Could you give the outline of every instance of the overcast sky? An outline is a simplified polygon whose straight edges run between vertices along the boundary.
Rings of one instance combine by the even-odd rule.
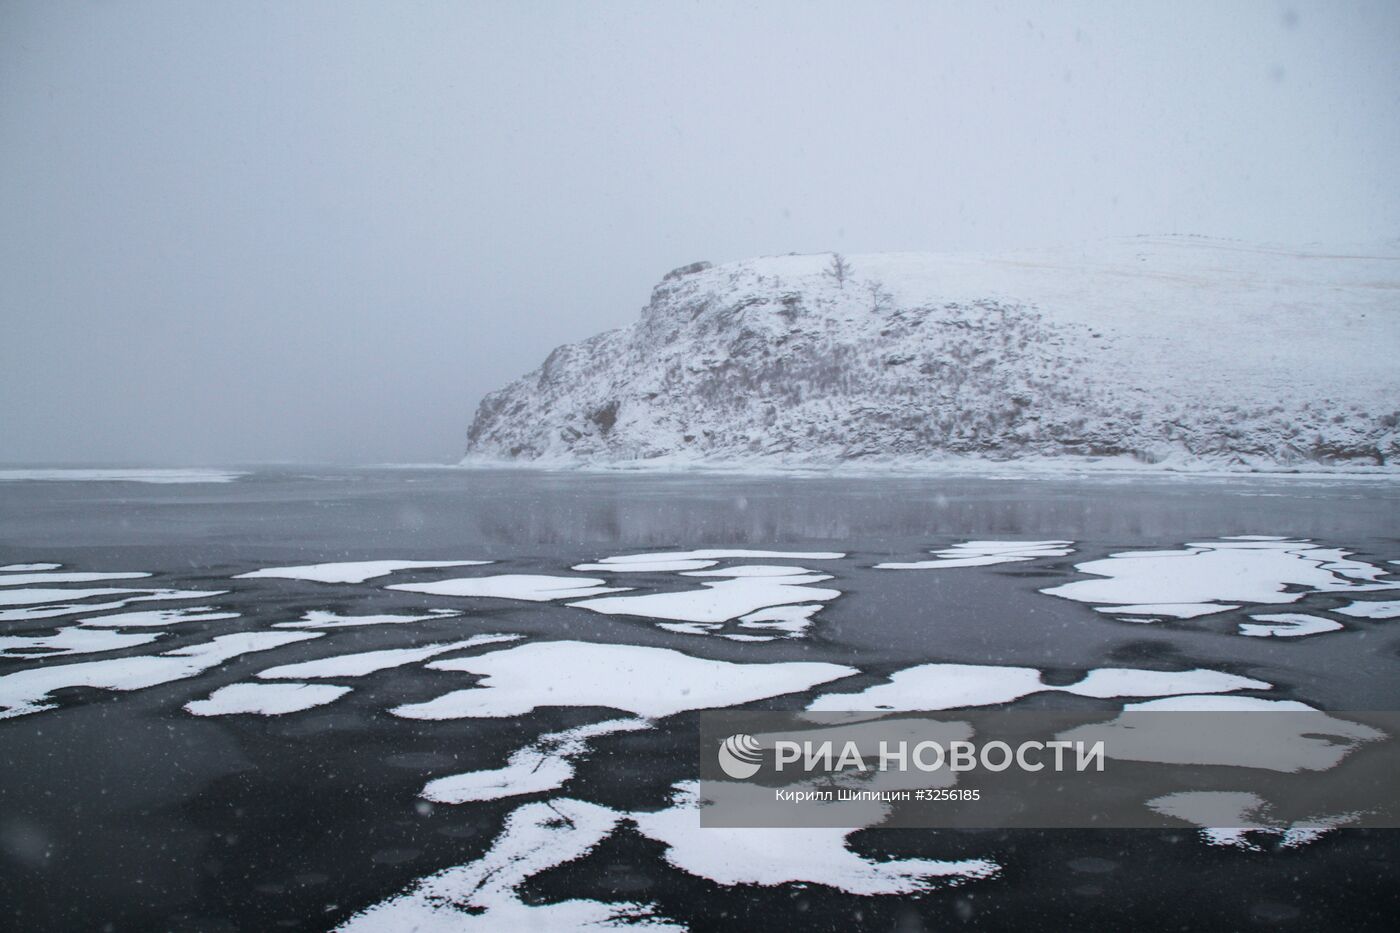
[[[1188,232],[1282,243],[1375,241],[1400,236],[1400,3],[862,3],[564,3],[6,2],[0,3],[0,461],[215,463],[285,460],[381,462],[456,459],[480,395],[534,368],[554,346],[633,321],[659,276],[685,262],[797,251],[978,250],[1061,244],[1134,233]]]

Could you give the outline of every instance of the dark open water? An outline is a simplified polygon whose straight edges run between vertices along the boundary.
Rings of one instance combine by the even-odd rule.
[[[282,716],[192,717],[181,706],[273,665],[492,632],[667,647],[722,661],[833,661],[863,671],[839,691],[859,690],[906,666],[936,661],[1035,666],[1059,684],[1100,666],[1177,670],[1204,667],[1272,682],[1271,698],[1300,700],[1325,709],[1400,709],[1400,622],[1348,620],[1345,631],[1302,638],[1243,638],[1235,630],[1249,608],[1186,621],[1134,625],[1036,590],[1083,578],[1073,565],[1118,552],[1253,534],[1313,540],[1380,567],[1400,558],[1400,484],[1292,479],[989,479],[759,478],[403,470],[260,472],[224,486],[88,482],[0,482],[0,564],[54,562],[74,571],[153,571],[155,579],[95,584],[232,591],[197,603],[240,613],[237,619],[170,625],[157,643],[104,654],[0,660],[0,676],[41,666],[156,653],[324,610],[353,614],[465,609],[461,618],[332,630],[319,639],[243,656],[192,678],[130,692],[67,689],[58,708],[0,721],[0,921],[16,930],[326,930],[436,871],[481,857],[516,806],[551,794],[458,805],[427,805],[417,796],[429,778],[503,765],[507,754],[544,732],[608,718],[597,710],[548,707],[516,718],[430,722],[391,717],[385,710],[471,685],[470,676],[410,665],[342,682],[356,689],[331,705]],[[667,865],[662,844],[624,829],[583,857],[536,875],[518,893],[525,902],[641,900],[693,929],[836,930],[859,929],[1389,928],[1400,905],[1400,834],[1343,829],[1297,849],[1263,836],[1256,852],[1211,846],[1186,827],[1179,831],[946,832],[866,829],[849,838],[851,848],[871,858],[991,858],[1003,867],[998,877],[916,895],[860,897],[817,885],[722,886]],[[644,620],[516,600],[433,596],[383,590],[382,585],[485,573],[569,574],[569,565],[632,552],[725,547],[846,552],[843,561],[795,562],[831,575],[842,595],[827,605],[806,637],[751,644],[665,631]],[[628,811],[662,808],[674,783],[696,776],[694,715],[681,713],[654,730],[600,738],[560,794]],[[879,571],[876,562],[925,560],[930,550],[980,539],[1073,540],[1071,556],[941,571]],[[355,585],[229,577],[266,566],[377,559],[496,560],[494,566],[405,572]],[[82,616],[0,623],[0,636],[50,633]],[[1297,605],[1265,609],[1327,613],[1348,599],[1313,594]],[[778,709],[802,707],[820,688],[754,704]],[[624,582],[664,589],[696,583],[658,574]],[[187,605],[136,603],[120,611]]]

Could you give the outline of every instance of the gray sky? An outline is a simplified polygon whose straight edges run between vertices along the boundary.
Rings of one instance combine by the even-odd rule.
[[[524,3],[0,2],[0,461],[123,461],[173,464],[273,460],[412,461],[455,459],[481,394],[535,367],[554,346],[632,321],[660,275],[681,263],[787,252],[1000,249],[1140,233],[1189,232],[1273,242],[1366,241],[1400,236],[1400,3],[1317,3]]]

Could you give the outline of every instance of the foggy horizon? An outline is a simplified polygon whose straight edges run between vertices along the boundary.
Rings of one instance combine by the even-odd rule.
[[[1400,238],[1400,187],[1392,168],[1400,143],[1400,96],[1392,57],[1400,36],[1400,6],[1263,3],[1177,6],[880,4],[564,5],[123,4],[11,3],[0,6],[0,192],[8,223],[0,254],[6,336],[0,347],[0,463],[189,464],[449,462],[460,458],[479,398],[537,367],[554,347],[633,322],[660,276],[682,264],[798,252],[1004,251],[1138,235],[1193,234],[1277,245],[1380,243]]]

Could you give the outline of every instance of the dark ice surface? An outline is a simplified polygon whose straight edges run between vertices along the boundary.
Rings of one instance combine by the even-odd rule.
[[[242,613],[239,619],[170,625],[157,643],[108,654],[0,661],[0,674],[50,664],[149,654],[326,610],[354,614],[463,609],[464,617],[330,631],[319,639],[240,657],[196,677],[129,693],[74,688],[60,694],[60,708],[0,722],[0,925],[17,930],[325,930],[435,871],[480,857],[514,807],[543,795],[460,805],[427,804],[418,795],[429,778],[503,765],[507,754],[547,731],[599,720],[598,710],[549,708],[516,718],[430,722],[391,717],[388,707],[430,699],[471,681],[415,664],[348,681],[356,690],[329,706],[283,716],[191,717],[181,706],[276,664],[496,632],[667,647],[727,661],[829,660],[861,669],[840,690],[857,691],[904,667],[933,661],[1038,666],[1050,682],[1071,682],[1090,667],[1214,668],[1274,683],[1270,696],[1335,710],[1400,709],[1400,621],[1348,620],[1346,632],[1294,639],[1239,637],[1246,610],[1152,624],[1126,623],[1037,590],[1080,578],[1073,565],[1119,552],[1248,534],[1311,539],[1380,566],[1400,559],[1400,484],[1296,477],[836,477],[551,473],[432,469],[260,470],[230,484],[178,485],[96,482],[0,482],[0,564],[54,562],[81,571],[153,571],[155,578],[114,584],[232,591],[195,602]],[[1003,867],[998,877],[911,896],[859,897],[811,884],[723,887],[667,865],[661,845],[624,827],[583,858],[546,871],[524,886],[523,900],[646,900],[693,929],[852,930],[1215,928],[1390,929],[1400,903],[1400,833],[1341,829],[1301,848],[1246,851],[1205,845],[1194,830],[1094,832],[860,830],[850,845],[870,858],[992,858]],[[570,565],[625,553],[727,546],[847,553],[843,561],[795,562],[830,574],[842,595],[822,609],[807,637],[754,644],[666,632],[644,620],[506,599],[452,598],[383,590],[384,585],[489,572],[568,574]],[[561,794],[630,811],[663,807],[675,782],[696,777],[695,717],[682,713],[653,730],[599,738]],[[933,572],[875,570],[876,562],[926,560],[929,551],[970,539],[1073,540],[1072,556]],[[268,566],[368,559],[493,560],[491,567],[408,571],[354,585],[229,577]],[[70,618],[0,624],[0,634],[36,634],[74,623]],[[1327,610],[1349,598],[1327,593],[1268,612]],[[755,704],[755,708],[800,709],[820,688]],[[673,574],[622,580],[677,589]],[[185,603],[136,603],[121,611],[189,606]],[[1081,702],[1057,693],[1023,703]]]

